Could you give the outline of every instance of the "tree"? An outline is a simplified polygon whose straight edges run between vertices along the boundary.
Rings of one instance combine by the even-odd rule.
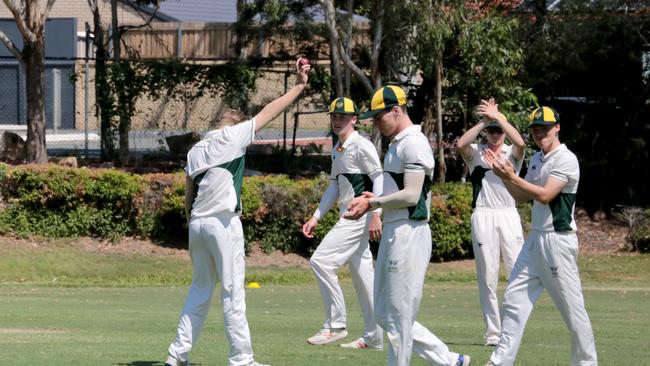
[[[525,80],[533,87],[541,102],[556,108],[561,116],[561,140],[575,152],[580,162],[581,174],[578,203],[589,212],[601,210],[606,212],[616,205],[649,206],[650,198],[647,183],[650,178],[650,166],[647,162],[650,157],[650,85],[648,57],[650,46],[650,15],[647,11],[650,1],[607,0],[597,2],[577,1],[561,2],[559,7],[546,13],[545,18],[530,18],[521,36],[526,55]]]
[[[0,40],[19,61],[25,70],[27,106],[27,150],[26,154],[28,163],[47,163],[45,110],[44,103],[45,54],[45,37],[44,30],[45,24],[55,0],[48,0],[44,8],[42,10],[39,0],[23,0],[18,3],[12,0],[2,0],[12,14],[23,39],[23,47],[21,51],[4,33],[0,31]]]
[[[143,18],[143,23],[138,25],[120,25],[118,18],[118,0],[111,0],[111,28],[110,39],[113,49],[112,60],[109,64],[111,57],[108,48],[109,44],[99,8],[99,0],[86,0],[93,15],[94,31],[94,44],[96,52],[95,82],[97,116],[100,120],[101,140],[101,157],[103,161],[113,160],[122,166],[127,165],[129,160],[129,137],[131,118],[136,95],[130,96],[126,94],[127,88],[120,87],[129,81],[123,77],[133,72],[122,59],[122,35],[129,30],[148,26],[155,17],[158,9],[160,0],[133,0],[136,5],[153,7],[153,11],[147,19]],[[118,132],[117,139],[119,147],[117,157],[115,153],[114,116],[118,116],[117,127]],[[124,79],[122,83],[111,83],[110,78]],[[117,85],[117,88],[110,89],[110,84]]]

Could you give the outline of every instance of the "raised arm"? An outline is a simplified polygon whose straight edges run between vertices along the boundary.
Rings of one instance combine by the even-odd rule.
[[[268,104],[255,116],[256,130],[258,131],[264,127],[295,101],[305,88],[308,81],[308,74],[311,68],[310,63],[303,61],[307,59],[300,58],[296,61],[297,79],[297,85],[287,91],[287,93],[276,99]]]
[[[477,109],[478,114],[489,120],[495,120],[503,130],[513,145],[512,152],[513,157],[517,160],[523,159],[525,148],[525,143],[522,137],[516,128],[510,124],[504,114],[498,110],[498,105],[493,98],[486,100],[481,100],[481,101]]]
[[[456,146],[457,150],[463,158],[463,159],[467,161],[471,159],[472,155],[472,150],[470,145],[475,141],[479,134],[482,129],[487,125],[488,121],[484,118],[483,118],[461,136],[457,142]]]

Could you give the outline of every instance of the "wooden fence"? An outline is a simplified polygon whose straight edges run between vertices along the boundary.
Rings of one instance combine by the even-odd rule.
[[[123,37],[123,42],[141,58],[166,58],[173,57],[193,59],[226,59],[235,57],[234,46],[236,39],[235,33],[231,28],[231,24],[225,23],[187,23],[173,22],[171,23],[153,23],[149,28],[130,30]],[[289,37],[282,37],[271,39],[266,39],[262,36],[254,40],[246,50],[246,55],[268,57],[271,53],[281,48],[290,53],[294,53],[304,45],[296,45]],[[369,25],[365,23],[357,23],[353,36],[353,45],[370,44]],[[322,40],[310,40],[310,46],[321,43],[325,46],[318,50],[318,58],[329,58],[327,42]]]

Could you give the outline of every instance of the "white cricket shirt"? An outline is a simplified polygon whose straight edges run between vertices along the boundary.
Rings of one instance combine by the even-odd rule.
[[[534,200],[532,210],[532,229],[538,231],[575,232],[577,228],[574,218],[574,212],[580,173],[578,159],[563,143],[557,148],[545,155],[541,151],[536,153],[531,159],[525,179],[538,186],[544,186],[550,176],[567,183],[555,199],[547,205]]]
[[[516,207],[516,202],[512,196],[507,190],[501,179],[495,175],[485,158],[483,151],[489,147],[484,144],[471,144],[472,153],[470,158],[465,160],[469,167],[470,179],[473,189],[473,193],[472,208],[478,207],[495,208],[509,208]],[[512,146],[503,144],[500,151],[500,155],[503,160],[510,160],[514,167],[516,173],[519,174],[523,163],[523,158],[518,160],[512,155]]]
[[[225,213],[237,213],[241,212],[240,202],[241,188],[243,180],[244,158],[247,146],[254,142],[255,128],[255,120],[251,119],[236,125],[224,127],[210,132],[200,141],[191,148],[187,155],[187,164],[185,171],[198,185],[197,195],[192,206],[191,218],[213,216]]]
[[[370,174],[377,171],[381,172],[381,164],[374,145],[355,130],[346,140],[341,146],[339,141],[331,151],[332,165],[330,179],[335,182],[330,183],[338,185],[338,200],[339,214],[342,216],[347,210],[347,206],[352,199],[360,195],[365,191],[373,192],[373,183],[370,177]]]
[[[404,188],[404,172],[424,172],[425,178],[419,201],[414,206],[398,209],[384,209],[384,224],[402,219],[423,220],[428,221],[430,215],[431,195],[431,188],[434,172],[435,162],[432,150],[428,140],[422,132],[420,125],[414,125],[402,131],[393,138],[384,159],[384,182],[383,195],[394,193]]]

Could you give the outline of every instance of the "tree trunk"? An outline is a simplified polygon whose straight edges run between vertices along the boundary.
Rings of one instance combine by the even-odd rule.
[[[44,65],[45,59],[45,48],[42,28],[37,34],[37,40],[33,42],[26,38],[24,38],[23,58],[26,78],[27,116],[27,139],[26,143],[27,151],[27,161],[33,163],[47,163],[46,134],[46,128],[44,98],[44,83],[45,69]]]
[[[118,127],[119,145],[118,166],[124,166],[128,165],[129,159],[129,140],[130,122],[131,122],[127,104],[130,103],[123,89],[117,91],[118,102],[117,100],[119,118]],[[112,27],[113,57],[115,64],[121,72],[125,66],[121,64],[121,37],[117,13],[117,0],[111,0]]]
[[[444,141],[443,134],[443,124],[442,120],[443,116],[442,109],[442,85],[443,69],[442,56],[439,56],[436,62],[436,78],[435,83],[436,87],[436,91],[435,95],[436,99],[436,110],[437,128],[438,168],[439,173],[438,180],[439,183],[444,183],[446,178],[446,171],[447,169],[445,161]]]
[[[351,58],[352,56],[353,30],[353,26],[354,4],[354,0],[348,0],[346,8],[347,14],[347,22],[345,27],[344,48],[344,52],[346,53],[347,57]],[[346,96],[351,96],[351,74],[350,69],[346,67],[344,71],[344,92]]]
[[[339,40],[338,31],[336,28],[336,18],[333,0],[323,0],[321,1],[325,17],[325,21],[329,35],[328,39],[329,39],[330,52],[331,72],[334,77],[336,97],[343,96],[343,80],[341,68],[341,56],[339,50]]]
[[[107,84],[107,71],[106,62],[108,57],[108,53],[105,46],[105,35],[98,9],[93,9],[94,27],[94,44],[96,51],[95,76],[95,82],[96,104],[97,116],[100,121],[101,147],[101,160],[104,162],[113,160],[115,151],[114,138],[111,124],[113,103],[109,87]]]

